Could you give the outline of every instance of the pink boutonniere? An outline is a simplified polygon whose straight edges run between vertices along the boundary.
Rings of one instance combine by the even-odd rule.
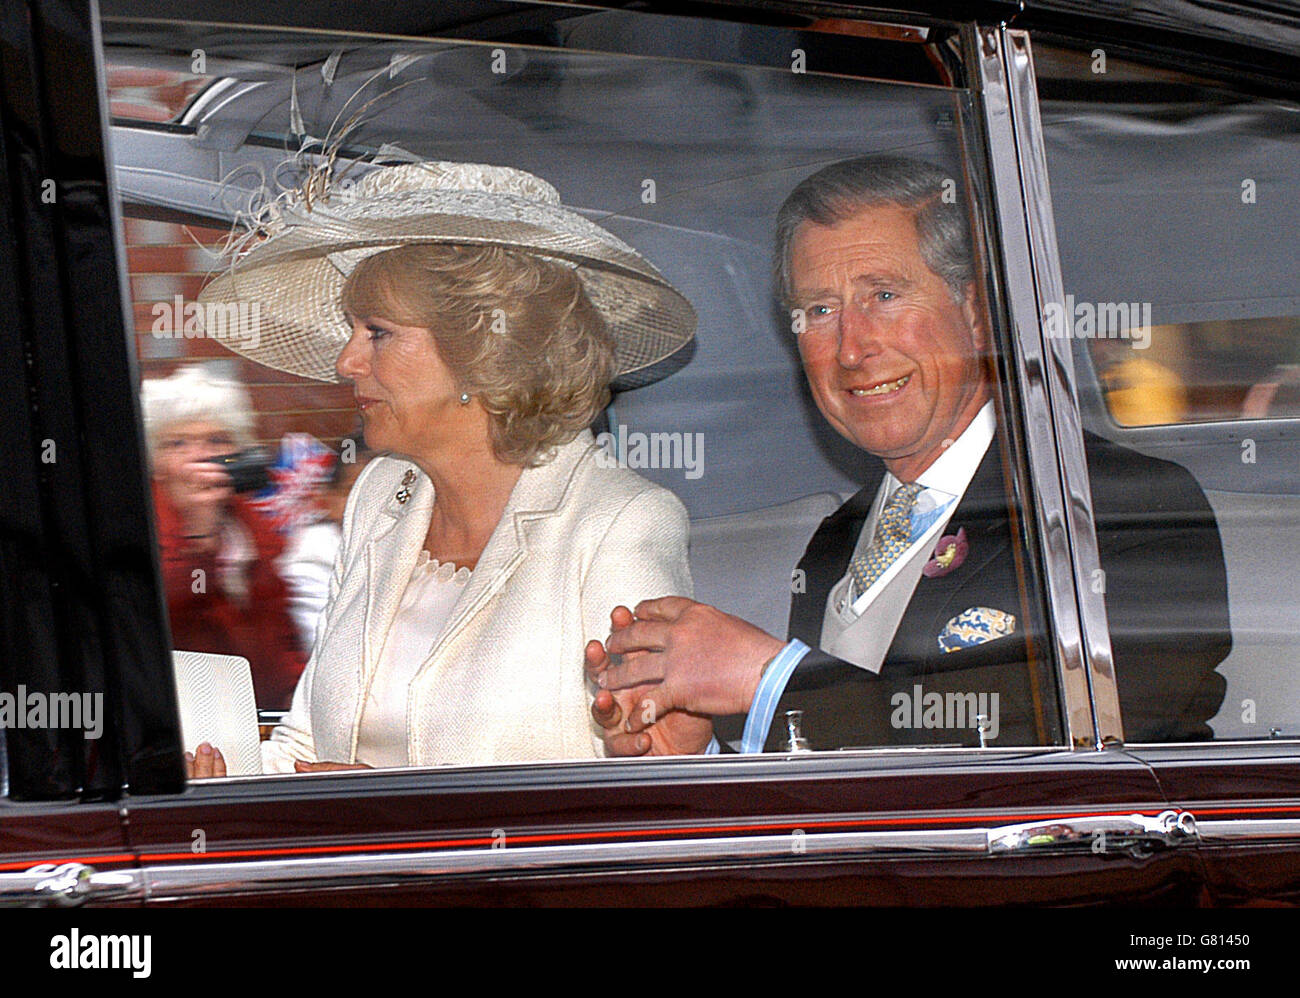
[[[928,578],[942,577],[959,567],[965,560],[969,552],[969,545],[964,529],[960,527],[955,535],[946,535],[940,538],[932,556],[923,569],[923,575]]]

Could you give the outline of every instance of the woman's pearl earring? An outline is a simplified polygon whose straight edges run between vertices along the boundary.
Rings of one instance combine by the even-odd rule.
[[[459,401],[461,405],[468,405],[471,399],[471,395],[466,392],[462,392],[459,397]]]

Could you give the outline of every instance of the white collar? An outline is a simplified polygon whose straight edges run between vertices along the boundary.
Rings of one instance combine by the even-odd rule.
[[[915,480],[927,489],[940,492],[950,497],[962,496],[973,478],[994,436],[997,423],[991,399],[979,411],[959,437],[937,457]],[[887,497],[902,484],[892,473],[886,472],[883,493]]]

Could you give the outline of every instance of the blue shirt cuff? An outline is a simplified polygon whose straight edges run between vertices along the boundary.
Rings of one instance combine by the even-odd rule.
[[[792,673],[811,648],[797,639],[788,643],[774,658],[763,674],[747,717],[742,738],[741,752],[746,753],[757,753],[763,751],[776,708]]]
[[[710,738],[710,741],[704,750],[704,754],[712,755],[720,754],[720,746],[717,740],[716,736]]]

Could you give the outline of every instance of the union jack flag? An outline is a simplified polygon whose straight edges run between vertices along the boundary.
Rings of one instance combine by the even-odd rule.
[[[271,521],[277,531],[287,533],[299,526],[314,522],[319,516],[315,499],[328,479],[338,458],[334,451],[308,433],[288,433],[281,438],[277,457],[269,470],[270,486],[252,499],[256,508]]]

